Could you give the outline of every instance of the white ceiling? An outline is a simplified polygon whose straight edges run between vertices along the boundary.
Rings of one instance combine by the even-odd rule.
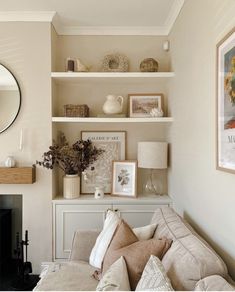
[[[0,0],[0,21],[51,21],[53,18],[53,23],[56,29],[59,34],[136,34],[159,35],[167,35],[171,29],[184,3],[184,0],[93,0],[6,0]],[[56,17],[54,17],[54,12],[56,12]]]

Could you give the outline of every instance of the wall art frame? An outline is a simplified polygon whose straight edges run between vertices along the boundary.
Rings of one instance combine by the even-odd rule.
[[[235,173],[235,27],[217,44],[217,60],[216,81],[217,85],[216,94],[216,169],[232,173]]]
[[[163,101],[164,103],[164,98],[163,94],[159,93],[144,94],[137,93],[139,94],[128,94],[129,102],[129,117],[134,118],[140,117],[143,118],[147,117],[151,117],[150,111],[154,108],[162,109],[164,112],[164,106]]]
[[[136,198],[137,196],[137,160],[126,160],[124,161],[113,161],[112,182],[112,191],[111,195],[115,196],[124,197],[131,197]]]
[[[98,158],[96,162],[87,170],[84,173],[81,178],[81,194],[93,194],[96,186],[103,187],[105,194],[111,194],[112,172],[112,160],[125,160],[126,156],[127,132],[125,131],[81,131],[81,139],[85,140],[89,139],[98,148],[105,150]]]

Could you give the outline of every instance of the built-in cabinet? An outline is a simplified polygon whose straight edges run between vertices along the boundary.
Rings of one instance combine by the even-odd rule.
[[[106,196],[105,199],[94,200],[93,196],[85,195],[81,199],[71,200],[57,199],[53,201],[53,208],[54,244],[54,260],[63,260],[68,259],[70,253],[73,235],[75,230],[85,230],[96,229],[101,230],[108,210],[113,210],[131,226],[134,227],[138,227],[150,224],[151,218],[157,207],[170,206],[172,202],[168,196],[154,197],[146,197],[142,196],[137,199],[129,199]]]

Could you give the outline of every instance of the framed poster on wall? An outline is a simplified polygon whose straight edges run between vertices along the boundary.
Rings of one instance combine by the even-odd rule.
[[[82,175],[81,186],[81,194],[93,194],[96,186],[103,187],[104,193],[109,194],[111,193],[112,171],[112,164],[113,160],[125,160],[126,154],[126,131],[81,131],[81,139],[85,140],[89,139],[98,149],[102,149],[105,151],[98,158],[91,167],[85,171],[85,175]]]
[[[235,173],[235,27],[230,33],[225,36],[217,46],[217,169],[230,172]]]

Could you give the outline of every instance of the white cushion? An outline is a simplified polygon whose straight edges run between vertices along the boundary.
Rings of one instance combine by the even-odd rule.
[[[120,220],[119,216],[114,212],[109,210],[107,213],[104,223],[103,229],[99,235],[96,240],[96,242],[91,252],[89,260],[89,264],[94,267],[101,269],[102,264],[104,257],[104,256],[112,238],[118,224],[119,224]]]
[[[121,257],[115,262],[114,262],[106,272],[100,281],[96,289],[96,291],[131,291],[130,287],[128,274],[126,265],[125,261],[123,257]]]
[[[171,283],[169,279],[166,274],[165,270],[160,260],[155,256],[151,255],[151,256],[145,267],[140,280],[136,288],[136,291],[174,291],[174,290],[171,285]]]
[[[91,252],[89,260],[89,264],[94,267],[101,269],[104,256],[111,241],[114,233],[120,221],[118,214],[110,210],[107,213],[104,223],[103,229],[99,235],[96,240],[96,242]],[[152,224],[143,227],[135,228],[134,227],[133,231],[140,241],[141,240],[147,240],[151,238],[152,238],[157,226],[157,224]]]
[[[133,228],[133,231],[140,241],[141,240],[148,240],[152,238],[157,227],[157,224],[150,224],[152,225],[142,226],[144,227]]]

